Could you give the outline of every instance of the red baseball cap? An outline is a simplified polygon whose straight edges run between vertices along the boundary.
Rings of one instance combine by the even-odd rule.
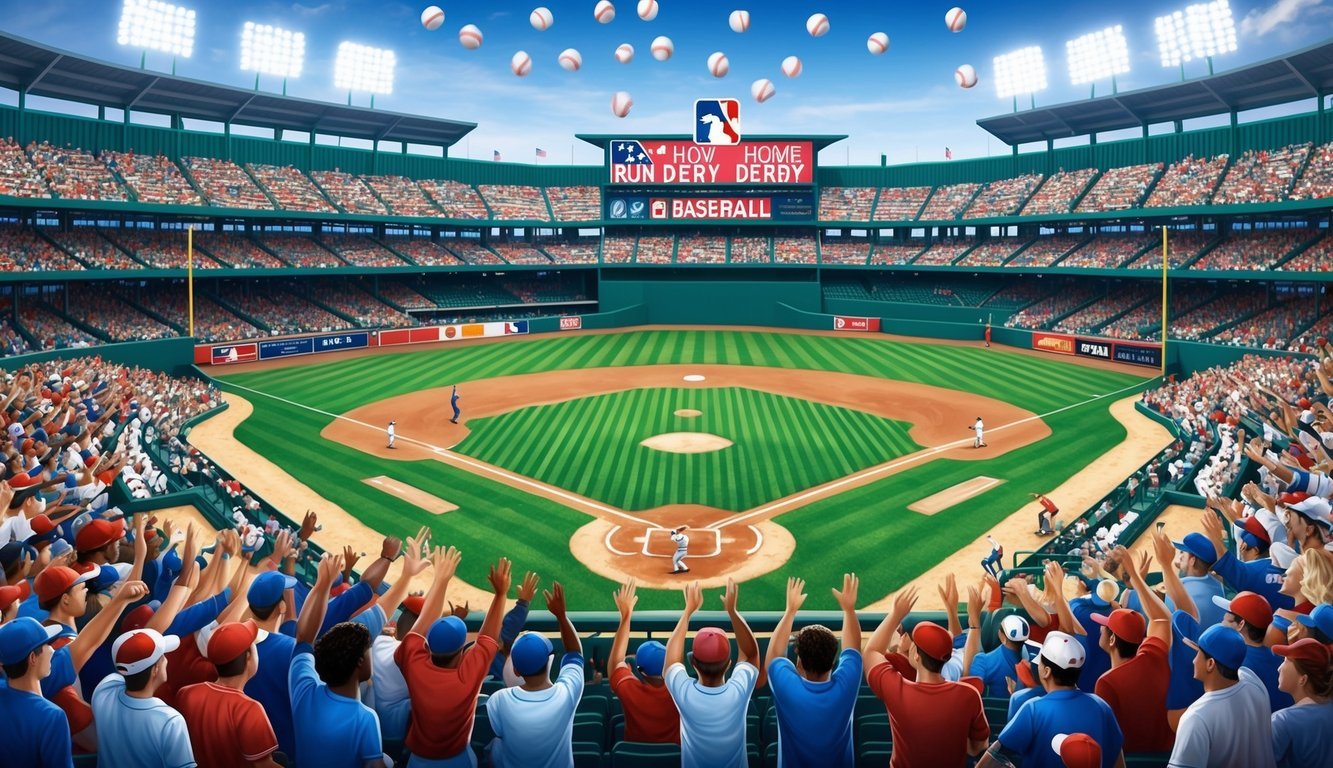
[[[1090,615],[1094,622],[1106,627],[1119,639],[1136,645],[1142,643],[1146,634],[1146,624],[1143,616],[1136,611],[1122,608],[1114,610],[1109,615],[1095,614]]]
[[[157,603],[154,601],[149,603],[138,606],[126,614],[121,622],[120,629],[122,633],[126,633],[139,629],[144,629],[155,613]]]
[[[259,630],[253,619],[242,622],[231,622],[218,626],[212,633],[207,644],[207,659],[215,665],[221,665],[236,660],[255,643]]]
[[[1058,734],[1052,738],[1051,747],[1060,757],[1066,768],[1099,768],[1102,764],[1101,748],[1093,738],[1087,734],[1078,733],[1074,734]]]
[[[1276,645],[1272,647],[1273,653],[1292,660],[1305,662],[1320,668],[1326,668],[1330,662],[1330,648],[1313,638],[1307,637],[1288,645]]]
[[[947,630],[936,624],[926,621],[917,623],[911,634],[912,640],[920,652],[938,661],[944,661],[950,658],[953,648],[953,638]]]
[[[1296,504],[1309,498],[1309,494],[1302,492],[1290,492],[1281,494],[1278,498],[1278,501],[1285,505]]]
[[[133,675],[150,668],[166,654],[178,649],[180,642],[177,636],[163,636],[151,629],[139,629],[123,635],[115,641],[111,650],[116,671],[123,675]]]
[[[424,606],[424,596],[420,595],[409,595],[402,601],[402,610],[418,615],[422,613]]]
[[[33,588],[38,597],[39,603],[45,603],[62,595],[76,585],[90,581],[97,577],[99,572],[93,569],[82,575],[71,568],[63,566],[50,566],[41,571],[34,580]]]
[[[725,632],[718,628],[712,627],[705,627],[696,634],[692,646],[692,654],[695,661],[703,663],[718,663],[729,659],[731,652],[730,642]]]
[[[1258,594],[1250,591],[1244,591],[1239,593],[1229,601],[1216,595],[1212,596],[1212,602],[1224,611],[1234,614],[1253,626],[1265,629],[1273,622],[1273,610],[1265,598]]]
[[[1261,522],[1259,522],[1255,516],[1251,516],[1245,517],[1241,526],[1245,530],[1266,544],[1271,544],[1271,536]]]
[[[0,587],[0,611],[7,610],[11,605],[23,599],[22,590],[19,586],[4,585]]]
[[[101,519],[94,519],[82,527],[76,535],[75,546],[77,551],[84,552],[97,550],[121,539],[124,534],[124,527],[119,523]]]

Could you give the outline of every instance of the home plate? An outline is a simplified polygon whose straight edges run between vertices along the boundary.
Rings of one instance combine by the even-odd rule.
[[[706,376],[698,374],[690,374],[684,376],[683,380],[687,382],[700,382],[705,381]]]
[[[978,476],[968,480],[954,485],[939,492],[908,505],[908,509],[925,515],[933,515],[978,495],[1004,482],[1003,480],[982,476]]]
[[[433,514],[442,514],[456,510],[457,506],[412,486],[407,485],[397,480],[384,476],[365,478],[363,482]]]

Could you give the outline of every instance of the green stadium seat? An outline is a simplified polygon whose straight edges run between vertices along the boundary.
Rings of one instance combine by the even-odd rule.
[[[615,744],[611,752],[610,768],[679,768],[681,761],[680,746],[673,744],[652,744],[629,742]]]
[[[604,696],[594,694],[590,695],[585,691],[584,695],[579,702],[576,708],[576,713],[598,713],[604,722],[608,719],[610,712],[610,703],[608,698]]]
[[[600,746],[596,744],[580,742],[576,731],[573,747],[574,768],[604,768],[606,757]]]
[[[892,746],[890,742],[876,741],[862,743],[858,741],[857,756],[857,763],[860,768],[884,768],[888,765],[892,755]]]
[[[854,717],[858,717],[870,714],[886,714],[885,705],[875,695],[868,693],[868,687],[864,693],[859,694],[854,707]]]
[[[505,686],[503,680],[487,680],[482,683],[481,693],[489,695],[494,693],[504,688]]]
[[[1008,702],[998,703],[992,701],[992,703],[983,703],[984,713],[993,733],[997,734],[1008,723]]]
[[[892,742],[892,733],[887,712],[873,715],[865,715],[855,719],[855,739],[856,743],[879,742]]]
[[[763,768],[777,768],[778,762],[779,745],[775,742],[769,744],[765,747]]]
[[[606,727],[604,721],[576,721],[573,725],[573,742],[595,745],[599,753],[605,749],[606,733]]]
[[[770,707],[761,722],[761,743],[765,745],[773,745],[777,743],[779,730],[776,708]]]
[[[751,743],[747,748],[747,758],[749,768],[763,768],[764,758],[762,751],[757,745]]]
[[[1126,768],[1166,768],[1170,757],[1170,753],[1125,753],[1125,762]]]
[[[88,755],[74,755],[73,762],[75,768],[96,768],[98,764],[98,759],[96,754]]]
[[[383,739],[382,748],[385,755],[389,757],[397,764],[401,762],[405,748],[404,741],[399,739]]]

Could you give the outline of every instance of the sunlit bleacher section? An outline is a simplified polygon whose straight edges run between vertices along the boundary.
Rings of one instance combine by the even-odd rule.
[[[1245,232],[1233,232],[1191,266],[1195,270],[1266,270],[1287,258],[1294,249],[1311,242],[1319,235],[1311,229],[1287,229]]]
[[[602,219],[600,187],[586,185],[584,186],[560,186],[546,187],[544,191],[547,198],[555,221],[570,222],[596,221]]]
[[[608,264],[626,264],[633,261],[636,244],[635,236],[615,235],[608,234],[603,238],[601,256],[602,262]]]
[[[968,182],[939,187],[935,189],[919,216],[919,220],[926,221],[958,220],[981,188],[982,184]]]
[[[823,264],[856,265],[864,265],[868,263],[871,245],[870,241],[862,240],[853,240],[831,241],[826,240],[820,243],[820,256]]]
[[[175,205],[203,205],[202,198],[172,159],[159,155],[142,155],[131,152],[103,151],[100,156],[110,170],[122,179],[139,202],[144,203]]]
[[[401,257],[384,247],[368,235],[330,234],[326,233],[320,237],[320,243],[350,265],[369,267],[405,267],[406,263]]]
[[[682,235],[678,238],[676,262],[692,264],[723,264],[727,262],[727,241],[725,237],[699,234]]]
[[[1179,302],[1179,291],[1171,302],[1173,308],[1168,327],[1171,337],[1195,342],[1236,323],[1248,316],[1257,314],[1267,306],[1268,300],[1267,292],[1261,287],[1244,286],[1223,293],[1199,305],[1188,308],[1189,302]],[[1160,321],[1157,315],[1143,327],[1143,338],[1160,342]],[[1160,297],[1153,304],[1160,314]]]
[[[641,264],[667,264],[673,262],[675,239],[674,235],[642,235],[638,238],[635,262]]]
[[[181,166],[197,188],[202,191],[206,203],[211,206],[255,210],[270,210],[274,208],[273,202],[264,193],[244,169],[230,161],[205,157],[183,157]]]
[[[1134,306],[1128,308],[1118,316],[1093,329],[1098,336],[1130,340],[1141,340],[1160,335],[1162,308],[1160,287],[1143,285],[1134,287],[1126,286],[1126,290],[1114,292],[1115,304],[1123,304],[1121,297],[1138,299]],[[1172,338],[1179,338],[1175,322],[1174,315],[1183,315],[1205,304],[1218,293],[1214,286],[1206,284],[1189,284],[1176,289],[1171,298],[1173,316],[1168,327]],[[1064,318],[1062,325],[1075,324],[1070,318]]]
[[[44,141],[30,143],[26,148],[28,155],[50,189],[61,199],[78,200],[128,201],[128,193],[103,162],[87,151],[66,146],[58,147]]]
[[[1075,202],[1097,175],[1098,171],[1092,168],[1069,171],[1060,170],[1046,179],[1023,207],[1021,214],[1027,216],[1066,214],[1071,212]]]
[[[765,264],[772,263],[772,242],[769,237],[735,236],[730,239],[730,263],[739,264]]]
[[[1217,232],[1191,231],[1171,231],[1168,236],[1167,259],[1169,268],[1174,269],[1181,268],[1196,258],[1202,250],[1217,238]],[[1162,259],[1159,234],[1156,240],[1157,247],[1150,248],[1136,260],[1126,266],[1130,269],[1161,269]]]
[[[426,196],[413,180],[400,176],[383,176],[369,175],[360,178],[366,185],[388,208],[390,213],[397,216],[426,218],[440,216],[440,211]]]
[[[309,175],[324,195],[346,213],[363,215],[382,216],[389,214],[388,209],[363,180],[355,175],[337,170],[327,171],[312,171]]]
[[[539,247],[554,262],[560,264],[595,264],[598,260],[598,241],[590,240],[575,242],[540,242]]]
[[[807,236],[786,237],[778,236],[773,238],[774,254],[774,262],[780,264],[816,264],[818,260],[817,245],[815,238]]]
[[[474,265],[502,265],[506,262],[479,240],[460,238],[453,238],[439,241],[440,245],[448,249],[460,260],[467,264]]]
[[[871,221],[877,190],[873,187],[831,187],[821,187],[819,205],[819,219],[823,221],[866,222]]]
[[[386,236],[382,241],[383,245],[405,256],[417,265],[424,266],[456,266],[466,263],[452,252],[428,238],[399,236]]]
[[[11,138],[0,139],[0,195],[30,198],[52,198],[51,190],[43,180],[41,175],[21,146]]]
[[[909,264],[920,254],[925,250],[926,246],[923,242],[896,242],[892,243],[876,243],[871,250],[869,265],[880,265],[899,266]]]
[[[524,185],[512,185],[484,184],[476,188],[492,212],[495,218],[514,221],[548,221],[552,219],[540,187]]]
[[[1092,286],[1076,284],[1063,286],[1063,289],[1026,306],[1005,321],[1005,326],[1030,329],[1048,328],[1058,320],[1101,296]]]
[[[311,180],[295,167],[260,164],[247,164],[245,167],[251,175],[278,204],[279,208],[286,210],[325,213],[335,213],[337,210]]]
[[[263,234],[258,237],[259,244],[276,255],[280,259],[297,267],[312,268],[345,267],[346,263],[310,236],[299,234]]]
[[[15,272],[76,271],[84,269],[83,265],[34,229],[5,224],[0,226],[0,271]]]
[[[1049,327],[1055,331],[1082,334],[1094,334],[1103,325],[1115,318],[1146,303],[1153,294],[1154,286],[1144,283],[1134,284],[1114,284],[1102,299],[1060,318]]]
[[[1274,150],[1246,150],[1229,168],[1213,199],[1214,204],[1244,204],[1280,201],[1285,199],[1301,168],[1308,158],[1312,145],[1305,143],[1297,145],[1291,145]]]
[[[101,234],[151,268],[162,269],[185,269],[189,261],[187,232],[183,230],[168,231],[124,228],[102,230]],[[193,257],[195,269],[218,269],[227,266],[196,249]]]
[[[1160,243],[1160,236],[1149,233],[1125,234],[1113,233],[1111,234],[1099,234],[1091,238],[1086,244],[1067,256],[1058,263],[1058,267],[1110,269],[1117,268],[1132,260],[1155,244]]]
[[[1306,167],[1292,188],[1289,197],[1293,200],[1309,200],[1333,197],[1333,141],[1314,148],[1311,152]]]
[[[879,190],[873,214],[874,221],[908,221],[916,219],[932,190],[930,186],[918,186],[916,187],[884,187]]]
[[[446,180],[420,180],[419,185],[442,212],[445,218],[456,219],[482,220],[492,218],[483,199],[473,186],[456,181]]]
[[[202,250],[231,267],[240,268],[282,268],[290,266],[261,247],[249,237],[239,233],[221,233],[197,232],[194,237],[195,248]]]
[[[1106,169],[1075,207],[1076,212],[1102,212],[1123,210],[1140,207],[1157,177],[1163,172],[1164,167],[1161,162]]]
[[[1270,349],[1286,349],[1289,343],[1293,342],[1301,331],[1313,324],[1319,315],[1317,304],[1302,297],[1286,296],[1274,305],[1205,337],[1214,343]]]
[[[1191,156],[1169,165],[1143,205],[1148,208],[1201,205],[1209,203],[1228,164],[1229,156],[1223,154],[1210,158],[1198,158]]]
[[[522,265],[548,265],[552,263],[551,259],[534,245],[520,242],[497,242],[492,244],[492,249],[508,263]]]
[[[43,230],[44,234],[77,260],[93,268],[112,270],[141,269],[144,265],[136,261],[127,253],[89,226],[77,229],[64,231],[52,229]]]
[[[1086,241],[1086,236],[1078,235],[1047,235],[1038,238],[1007,262],[1004,266],[1015,267],[1048,267],[1055,264]]]
[[[294,291],[313,304],[323,305],[360,327],[368,328],[413,326],[417,324],[411,316],[389,305],[372,295],[365,286],[334,278],[320,278],[299,284]]]
[[[71,322],[46,301],[28,300],[18,311],[18,321],[21,325],[36,342],[35,350],[51,350],[81,348],[97,345],[106,341],[104,337],[89,332]],[[48,291],[44,297],[63,303],[60,291]]]
[[[54,306],[64,308],[70,318],[81,326],[96,329],[110,341],[116,342],[149,340],[174,337],[179,335],[178,331],[154,318],[121,298],[121,292],[109,284],[75,282],[69,283],[67,301]]]
[[[334,314],[326,309],[271,282],[241,284],[230,282],[220,284],[213,298],[234,310],[237,314],[255,321],[274,335],[292,334],[313,331],[334,331],[356,327],[352,321]]]
[[[1016,215],[1044,179],[1042,174],[1037,173],[1019,176],[987,183],[977,194],[964,213],[965,219]]]
[[[969,250],[977,245],[977,241],[969,238],[944,238],[934,242],[910,263],[915,266],[944,266],[949,265],[956,261]]]
[[[1031,238],[1015,237],[1000,237],[986,240],[972,250],[958,262],[958,266],[972,267],[977,266],[997,267],[1002,265],[1029,242]]]
[[[1323,237],[1317,242],[1301,251],[1295,256],[1276,267],[1275,271],[1280,272],[1303,273],[1319,273],[1333,271],[1333,239],[1325,232]]]

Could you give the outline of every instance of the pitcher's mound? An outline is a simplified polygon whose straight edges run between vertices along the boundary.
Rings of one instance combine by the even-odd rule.
[[[644,447],[665,452],[690,454],[712,452],[724,449],[733,445],[732,441],[722,437],[708,433],[686,432],[676,432],[656,435],[645,440],[640,443]]]
[[[680,409],[675,411],[673,415],[684,418],[694,418],[702,415],[701,411],[693,409]]]

